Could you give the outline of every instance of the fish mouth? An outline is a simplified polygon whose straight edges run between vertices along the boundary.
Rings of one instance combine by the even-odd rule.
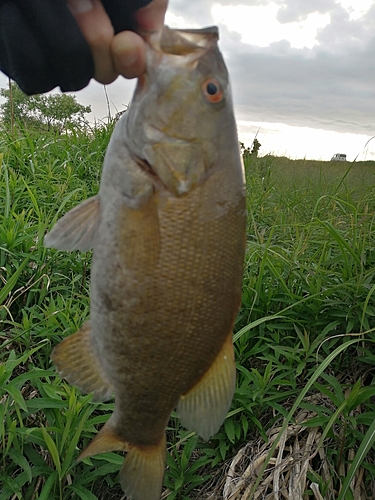
[[[163,53],[174,55],[186,55],[192,52],[206,50],[216,43],[219,37],[218,28],[215,26],[211,26],[203,29],[181,29],[177,30],[166,27],[163,29],[160,41],[160,48]]]
[[[164,25],[162,29],[154,31],[138,30],[138,32],[147,42],[155,50],[167,55],[180,56],[196,55],[198,57],[216,44],[219,38],[219,29],[215,26],[211,26],[201,29],[172,29]]]

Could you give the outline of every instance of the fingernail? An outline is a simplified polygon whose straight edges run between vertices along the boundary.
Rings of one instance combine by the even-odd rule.
[[[74,13],[81,14],[88,12],[93,9],[94,5],[92,0],[68,0],[68,4],[71,9]]]

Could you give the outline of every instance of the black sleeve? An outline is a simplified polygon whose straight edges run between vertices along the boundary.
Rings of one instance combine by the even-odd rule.
[[[0,70],[17,82],[21,89],[28,94],[41,93],[46,92],[58,86],[64,91],[75,91],[81,89],[87,85],[94,74],[94,62],[90,49],[81,32],[74,18],[68,9],[66,0],[0,0]],[[102,2],[112,22],[116,33],[125,29],[136,29],[134,13],[139,8],[148,4],[151,0],[103,0]]]
[[[147,5],[152,0],[101,0],[104,7],[107,13],[111,20],[113,26],[116,33],[127,30],[136,30],[136,22],[134,18],[134,13],[139,9]]]

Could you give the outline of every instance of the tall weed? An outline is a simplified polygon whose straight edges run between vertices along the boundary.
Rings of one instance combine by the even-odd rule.
[[[230,458],[249,440],[266,440],[270,429],[292,421],[297,407],[315,411],[315,416],[304,425],[322,427],[321,449],[329,442],[327,455],[332,468],[332,488],[344,499],[356,469],[364,467],[364,483],[370,493],[374,474],[374,398],[375,256],[374,225],[375,203],[374,162],[346,165],[271,157],[257,158],[245,155],[248,218],[246,255],[241,309],[236,322],[234,339],[238,370],[237,385],[232,407],[219,433],[206,443],[180,427],[178,417],[173,414],[168,427],[168,466],[165,479],[165,498],[182,500],[204,498],[213,492]],[[104,152],[113,128],[109,125],[84,131],[74,130],[64,135],[16,128],[14,135],[4,130],[0,131],[0,198],[5,201],[0,216],[0,424],[0,482],[2,486],[0,499],[114,499],[123,497],[117,482],[117,473],[124,458],[111,452],[76,463],[80,451],[106,421],[113,409],[113,403],[93,404],[90,396],[84,395],[59,378],[50,362],[50,351],[61,339],[77,330],[89,314],[89,278],[91,253],[57,252],[43,247],[44,234],[62,214],[98,191]],[[312,403],[307,397],[319,393],[330,403],[328,409]],[[328,490],[321,476],[312,479]]]

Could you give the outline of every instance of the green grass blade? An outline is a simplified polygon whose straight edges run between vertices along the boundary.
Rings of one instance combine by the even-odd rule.
[[[322,446],[327,435],[329,431],[337,420],[337,419],[342,413],[344,409],[347,404],[347,400],[345,399],[335,411],[326,425],[317,445],[314,453],[316,454]]]
[[[24,399],[20,391],[10,383],[4,388],[13,399],[16,404],[23,410],[27,413],[27,407]]]
[[[233,342],[235,342],[242,336],[247,332],[268,321],[271,321],[275,319],[282,318],[284,317],[280,315],[271,315],[269,316],[263,317],[256,320],[250,323],[237,332],[236,333],[233,337]]]
[[[24,179],[24,183],[26,188],[28,192],[33,205],[35,211],[38,216],[39,221],[42,221],[44,218],[39,206],[38,202],[34,193],[29,186],[25,180]]]
[[[74,485],[76,486],[71,485],[70,488],[81,500],[98,500],[97,496],[92,493],[87,489],[80,485]]]
[[[353,259],[357,265],[360,265],[360,258],[355,251],[337,229],[333,227],[331,223],[327,221],[322,221],[318,219],[319,223],[326,228],[342,250],[342,255],[345,261],[346,266],[348,269],[349,265],[347,257],[347,253],[350,254]]]
[[[48,500],[52,499],[50,494],[55,482],[58,478],[58,474],[56,470],[53,473],[49,475],[38,498],[38,500]]]
[[[27,256],[18,268],[12,275],[7,282],[2,288],[0,291],[0,305],[4,302],[8,295],[13,289],[17,283],[17,281],[27,264],[31,256]]]
[[[347,492],[355,474],[370,449],[375,441],[375,420],[374,420],[368,430],[360,445],[356,454],[350,466],[350,468],[342,486],[337,500],[344,500]]]
[[[10,214],[11,198],[9,184],[9,176],[7,164],[3,163],[3,155],[1,152],[0,157],[0,170],[3,170],[5,179],[5,202],[4,219],[8,219]]]
[[[9,450],[8,455],[18,466],[26,472],[28,479],[29,482],[33,481],[32,480],[32,473],[31,468],[28,462],[22,453],[18,450],[13,448],[14,449]]]
[[[65,458],[62,465],[62,476],[64,476],[72,465],[73,456],[76,449],[77,444],[81,436],[82,431],[88,417],[94,410],[94,405],[89,404],[85,410],[80,417],[80,421],[77,427],[73,437],[72,437],[67,450]]]
[[[41,427],[42,433],[46,444],[52,459],[54,463],[60,479],[61,481],[61,468],[60,457],[55,443],[51,437],[48,433],[45,427]]]

